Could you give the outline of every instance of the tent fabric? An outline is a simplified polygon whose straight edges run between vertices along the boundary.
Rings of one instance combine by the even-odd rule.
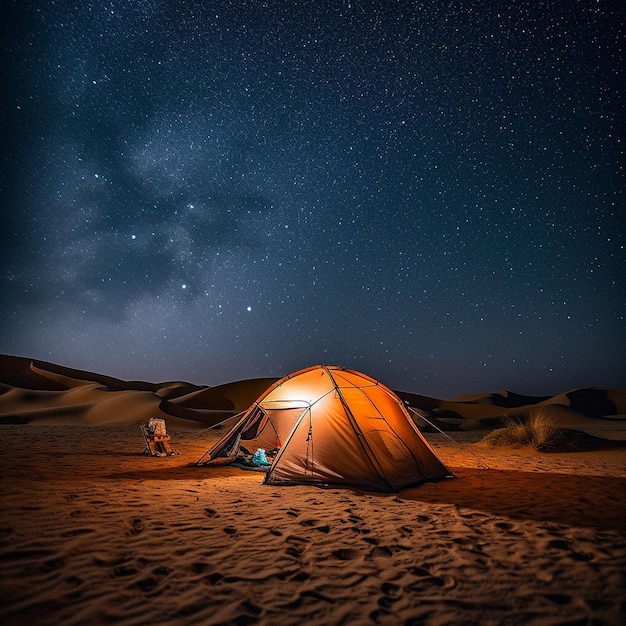
[[[291,374],[272,385],[248,410],[232,429],[213,445],[198,463],[227,463],[235,460],[241,447],[253,454],[258,448],[277,451],[264,479],[264,483],[277,485],[296,484],[342,485],[385,491],[394,491],[426,481],[452,476],[419,431],[399,398],[383,384],[364,374],[349,369],[333,366],[318,365]]]

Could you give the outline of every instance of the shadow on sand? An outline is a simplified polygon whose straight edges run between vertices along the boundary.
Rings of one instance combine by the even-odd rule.
[[[564,525],[626,532],[626,478],[606,476],[583,476],[567,474],[484,469],[452,468],[457,478],[406,490],[399,495],[403,498],[425,504],[455,504],[456,506],[512,519],[551,522]],[[596,494],[609,494],[600,499]]]
[[[549,522],[570,526],[626,532],[626,478],[606,476],[587,476],[553,473],[483,469],[451,468],[457,478],[420,485],[391,495],[420,504],[445,504],[510,519]],[[249,488],[268,489],[261,482],[260,474],[229,466],[205,467],[189,464],[148,470],[114,473],[106,477],[115,480],[129,479],[135,481],[165,481],[188,480],[218,482],[224,479],[240,477],[248,474],[259,482],[252,482]],[[352,492],[373,497],[388,498],[390,494],[348,489]],[[286,496],[291,488],[325,490],[315,486],[284,487]],[[596,494],[611,494],[600,497]]]

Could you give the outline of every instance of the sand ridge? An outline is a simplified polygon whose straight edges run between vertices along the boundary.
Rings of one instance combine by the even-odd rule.
[[[108,376],[15,356],[0,355],[0,423],[75,424],[89,423],[95,425],[138,423],[152,417],[168,418],[170,422],[184,428],[201,428],[214,425],[247,409],[276,379],[264,378],[230,382],[214,387],[200,386],[180,381],[153,383],[142,381],[124,381]],[[450,400],[443,400],[401,391],[396,392],[405,403],[417,410],[439,428],[456,431],[499,427],[510,416],[530,416],[541,412],[563,426],[596,427],[599,420],[626,415],[626,389],[591,387],[584,389],[577,389],[551,396],[524,396],[507,391],[469,396]]]

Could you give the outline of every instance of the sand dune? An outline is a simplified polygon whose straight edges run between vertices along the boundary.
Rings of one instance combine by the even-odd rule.
[[[171,417],[186,421],[191,428],[215,424],[248,408],[276,379],[266,378],[238,381],[214,387],[200,386],[178,381],[155,383],[140,381],[126,381],[103,375],[13,356],[0,355],[0,423],[39,423],[50,418],[63,420],[63,406],[72,417],[67,423],[107,424],[138,423],[150,417]],[[524,396],[507,391],[469,396],[450,400],[443,400],[401,391],[396,392],[404,401],[437,421],[438,426],[452,430],[497,427],[509,415],[531,415],[539,410],[546,411],[557,420],[579,426],[584,425],[594,426],[597,420],[611,415],[626,414],[626,389],[589,388],[575,390],[549,397]]]
[[[202,387],[177,398],[171,402],[190,408],[202,409],[207,407],[218,408],[222,410],[230,410],[238,413],[248,408],[276,379],[272,378],[262,378],[225,384],[212,388]]]
[[[506,419],[511,416],[528,417],[540,412],[560,425],[594,428],[601,421],[623,415],[626,411],[626,389],[589,388],[575,390],[549,397],[531,397],[505,392],[473,396],[447,401],[440,401],[432,411],[433,416],[457,429],[492,428],[501,426]]]
[[[0,356],[0,423],[67,424],[87,424],[96,425],[141,423],[152,417],[160,417],[172,420],[180,427],[199,428],[218,423],[248,407],[266,386],[267,379],[239,382],[211,388],[180,382],[150,383],[143,381],[124,381],[95,373],[76,370],[48,363],[9,356]]]
[[[260,485],[260,474],[230,467],[197,467],[195,463],[226,428],[205,429],[248,406],[273,379],[239,382],[211,388],[181,382],[135,383],[15,357],[0,358],[0,470],[4,484],[0,496],[0,622],[7,625],[188,624],[224,625],[455,624],[601,624],[611,626],[626,623],[626,448],[618,446],[567,454],[542,454],[529,449],[487,448],[476,442],[507,415],[546,411],[560,425],[575,425],[604,440],[626,440],[626,420],[599,418],[600,413],[626,414],[623,390],[575,390],[546,399],[501,392],[445,401],[407,393],[402,396],[422,413],[454,432],[427,434],[430,443],[457,478],[386,495],[348,489]],[[157,458],[141,455],[145,443],[138,425],[151,417],[165,417],[178,456]]]

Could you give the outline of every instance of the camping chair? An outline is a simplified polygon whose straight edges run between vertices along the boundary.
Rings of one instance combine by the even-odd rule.
[[[166,432],[165,420],[158,418],[150,418],[147,425],[141,425],[141,429],[143,433],[146,443],[146,447],[142,454],[149,454],[152,456],[173,456],[180,453],[173,449],[169,443],[170,437]]]

